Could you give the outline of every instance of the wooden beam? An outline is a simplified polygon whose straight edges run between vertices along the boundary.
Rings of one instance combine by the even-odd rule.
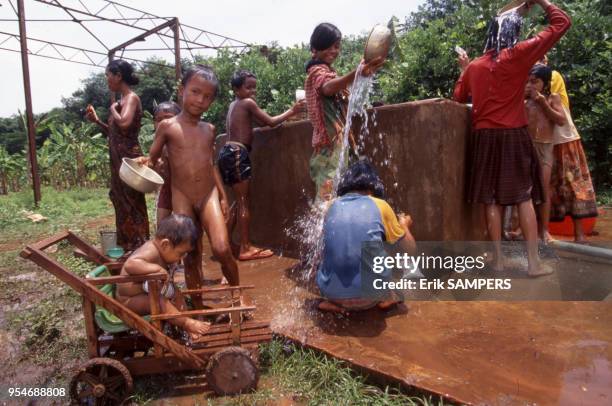
[[[270,322],[264,322],[248,321],[241,324],[244,331],[265,328],[269,328]],[[230,332],[230,328],[229,324],[217,324],[212,326],[208,332],[207,335],[219,334],[228,333]]]
[[[52,236],[30,245],[32,247],[39,250],[43,250],[47,248],[60,242],[65,239],[69,237],[69,231],[66,230],[58,233]]]
[[[167,320],[179,318],[183,317],[202,316],[207,316],[225,314],[233,312],[252,311],[256,309],[256,306],[242,306],[238,307],[234,307],[214,309],[198,310],[184,311],[179,313],[173,314],[165,314],[151,315],[151,320]]]
[[[239,285],[235,286],[225,285],[214,285],[206,288],[196,289],[187,289],[181,290],[181,293],[186,294],[192,294],[211,293],[222,292],[226,291],[241,290],[254,289],[255,285]]]
[[[150,312],[152,316],[158,315],[161,311],[160,306],[160,282],[156,280],[152,280],[148,282],[149,293],[148,291],[150,306]],[[154,343],[154,352],[155,356],[159,358],[163,356],[164,352],[162,347],[158,343]],[[152,320],[153,325],[159,330],[162,331],[162,325],[161,321],[157,320]]]
[[[207,334],[196,340],[191,341],[192,345],[197,345],[218,342],[229,342],[233,339],[231,331],[226,333],[216,334]],[[272,331],[267,327],[255,329],[246,330],[242,330],[240,337],[242,341],[248,337],[254,337],[267,336],[271,337]]]
[[[236,345],[241,345],[241,325],[242,317],[241,312],[235,310],[230,313],[231,342],[231,344]],[[232,300],[232,308],[235,308],[235,306],[240,306],[241,302],[241,291],[232,290],[231,294]]]
[[[203,342],[195,342],[192,344],[196,349],[200,345],[206,348],[221,347],[233,346],[236,345],[233,337],[216,340],[212,340]],[[265,334],[251,335],[241,337],[240,342],[241,346],[244,344],[248,344],[261,343],[269,341],[272,339],[272,333],[263,333]]]
[[[83,295],[82,299],[84,316],[85,327],[87,339],[87,344],[88,354],[90,358],[100,357],[97,329],[94,319],[95,305]]]
[[[99,265],[105,264],[113,261],[110,257],[106,256],[92,245],[75,234],[69,231],[68,232],[68,239],[70,243],[83,252],[95,263]]]

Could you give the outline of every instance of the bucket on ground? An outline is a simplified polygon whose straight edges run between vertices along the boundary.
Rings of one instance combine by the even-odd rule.
[[[117,247],[117,235],[116,231],[112,230],[100,230],[100,241],[103,253],[107,255],[110,249]]]

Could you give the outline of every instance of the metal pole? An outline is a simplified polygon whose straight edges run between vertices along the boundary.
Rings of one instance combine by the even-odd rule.
[[[557,240],[549,241],[549,245],[556,249],[584,255],[596,257],[608,260],[612,260],[612,249],[601,247],[590,246],[584,245],[563,241]]]
[[[180,55],[180,26],[178,18],[174,18],[175,23],[173,27],[174,32],[175,64],[175,71],[176,87],[178,84],[181,79],[182,75]],[[177,94],[176,96],[177,102],[182,108],[182,100],[179,96],[178,89],[177,90]]]
[[[110,64],[114,59],[115,54],[115,50],[113,49],[108,51],[108,63]],[[115,102],[116,101],[116,97],[115,93],[111,91],[110,93],[111,103],[111,104]]]
[[[181,68],[180,49],[180,26],[178,18],[175,18],[173,27],[174,35],[174,44],[175,52],[174,50],[175,58],[175,73],[176,81],[180,81],[182,74]]]
[[[33,184],[34,198],[35,205],[38,206],[41,199],[40,180],[38,173],[36,151],[36,132],[33,114],[31,92],[31,88],[29,70],[28,55],[25,20],[25,13],[23,0],[17,0],[20,37],[21,53],[26,109],[26,116],[27,124],[29,161],[30,165]]]

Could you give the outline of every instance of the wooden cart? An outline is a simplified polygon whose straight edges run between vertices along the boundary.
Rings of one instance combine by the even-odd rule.
[[[93,404],[97,405],[118,404],[130,394],[133,386],[132,376],[195,370],[205,370],[208,384],[218,395],[230,395],[247,392],[256,388],[258,377],[257,359],[259,343],[271,340],[271,333],[268,322],[243,321],[243,312],[253,312],[256,306],[240,306],[240,299],[244,290],[254,286],[234,286],[220,285],[180,291],[181,295],[192,296],[223,295],[228,302],[220,308],[183,311],[179,314],[161,314],[159,303],[161,286],[167,276],[163,274],[132,276],[118,276],[122,263],[114,263],[92,246],[69,230],[46,239],[27,246],[21,251],[21,256],[32,261],[67,284],[82,296],[89,360],[77,370],[70,384],[71,399],[78,404]],[[166,320],[183,316],[214,316],[229,315],[226,322],[213,325],[208,333],[199,340],[191,342],[172,335],[168,326],[163,326]],[[119,283],[148,281],[151,309],[151,316],[140,316],[113,298],[114,286]],[[46,253],[45,249],[63,241],[70,243],[98,266],[94,271],[84,278],[73,273]],[[101,329],[105,324],[101,318],[110,316],[124,327]]]

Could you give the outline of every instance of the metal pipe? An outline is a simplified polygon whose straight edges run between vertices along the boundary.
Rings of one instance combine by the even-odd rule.
[[[109,65],[114,59],[115,57],[115,51],[116,50],[112,49],[108,51],[108,61]],[[115,103],[116,99],[116,95],[115,93],[111,91],[110,94],[110,100],[111,104]]]
[[[105,17],[99,14],[101,10],[94,14],[88,11],[85,11],[66,6],[62,4],[57,0],[34,0],[36,1],[51,6],[60,8],[73,17],[72,13],[77,13],[102,20],[112,22],[132,28],[138,29],[142,31],[146,31],[149,29],[136,25],[126,23],[118,19]],[[208,34],[243,45],[244,49],[250,47],[250,44],[228,37],[187,25],[182,26],[195,30],[201,34],[198,37],[203,34],[206,34],[212,44],[211,48],[219,49],[226,47],[215,46]],[[135,11],[143,13],[152,17],[158,17],[146,12],[129,7],[119,3],[103,0],[109,4],[123,7]],[[187,45],[204,46],[209,46],[206,44],[200,43],[194,40],[182,39]],[[157,35],[169,38],[173,38],[168,34],[164,33],[160,33]],[[75,18],[75,21],[79,22],[80,20]]]
[[[69,62],[78,63],[105,68],[107,64],[102,62],[104,59],[99,62],[92,61],[89,54],[107,57],[111,51],[115,54],[112,50],[106,53],[94,50],[86,49],[60,43],[38,39],[29,36],[25,38],[31,43],[33,42],[43,44],[45,45],[37,51],[30,49],[28,52],[29,55],[44,57]],[[64,57],[62,53],[57,50],[57,54],[63,57],[42,54],[43,49],[47,46],[51,46],[55,48],[55,46],[69,49],[79,51],[70,58]],[[169,69],[175,69],[170,65],[150,61],[128,57],[121,58],[132,62],[153,65]],[[91,64],[73,60],[74,56],[78,55],[80,52],[90,60]],[[7,37],[0,45],[4,44],[11,37],[19,40],[19,35],[2,31],[0,31],[0,35],[6,35]],[[1,49],[14,52],[22,52],[19,50],[14,50],[3,46]],[[149,49],[152,51],[156,49]]]
[[[147,38],[146,37],[158,32],[165,28],[172,27],[175,22],[171,20],[166,22],[140,34],[137,36],[115,47],[111,48],[108,52],[113,54],[122,49],[136,42],[143,41]]]
[[[35,206],[38,206],[41,199],[40,180],[37,167],[36,146],[36,131],[33,114],[30,77],[29,70],[27,42],[24,4],[23,0],[17,0],[20,38],[21,54],[26,110],[27,132],[28,138],[28,151],[32,180],[33,184],[34,200]]]
[[[556,249],[573,253],[601,258],[609,260],[612,260],[612,249],[579,244],[564,241],[554,240],[549,242],[550,246]]]
[[[181,60],[180,49],[181,51],[180,42],[180,24],[178,18],[174,18],[173,25],[172,27],[174,32],[174,44],[175,66],[175,75],[177,83],[181,78],[182,74],[181,67]]]

